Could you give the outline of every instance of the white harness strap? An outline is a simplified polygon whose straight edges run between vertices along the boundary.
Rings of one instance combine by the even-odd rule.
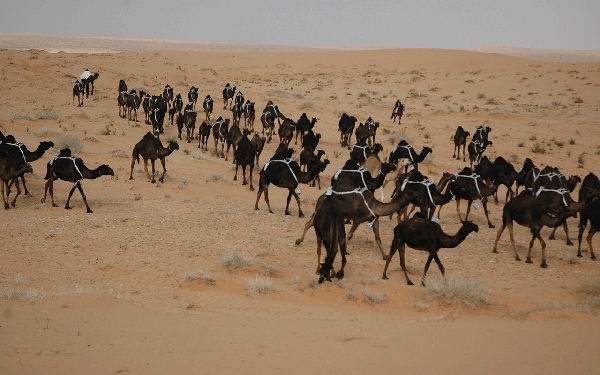
[[[432,185],[436,185],[434,184],[436,183],[428,179],[421,181],[410,181],[409,178],[411,177],[407,177],[403,182],[402,186],[401,187],[401,191],[405,191],[404,190],[407,184],[421,184],[425,186],[428,193],[429,197],[431,203],[434,204],[430,189],[431,184]]]
[[[563,202],[565,206],[569,206],[568,205],[565,198],[565,194],[569,193],[569,191],[568,190],[563,188],[557,189],[546,189],[544,186],[540,187],[536,193],[536,198],[538,197],[540,193],[546,191],[550,192],[554,192],[560,194],[562,197]]]
[[[364,195],[364,192],[368,190],[366,187],[362,188],[357,188],[351,191],[343,192],[338,192],[333,190],[331,186],[330,186],[324,195],[329,196],[332,194],[341,195],[353,194],[356,193],[361,195],[366,206],[369,211],[374,218],[374,219],[367,224],[367,227],[371,228],[372,227],[374,222],[377,218],[377,216],[372,210],[368,204]]]
[[[363,187],[366,188],[366,183],[364,177],[364,172],[370,172],[365,168],[361,167],[360,166],[358,170],[346,170],[342,168],[344,167],[340,167],[333,177],[336,181],[339,175],[339,174],[343,172],[360,173],[361,179],[362,179]]]
[[[395,153],[398,148],[398,147],[402,147],[407,149],[411,160],[414,164],[414,161],[411,150],[413,150],[412,146],[408,145],[403,146],[397,145],[396,145],[392,151],[392,153]]]
[[[59,156],[55,154],[50,161],[50,165],[52,166],[54,161],[57,159],[68,159],[72,160],[75,168],[81,177],[80,179],[74,182],[74,187],[81,183],[81,182],[83,179],[83,175],[79,169],[76,164],[76,157],[72,156],[64,157]]]
[[[266,170],[268,166],[271,162],[280,162],[285,163],[288,167],[297,184],[299,185],[298,179],[297,178],[290,165],[290,164],[293,160],[289,158],[285,158],[287,159],[280,160],[276,159],[277,160],[268,160],[265,164],[263,168],[266,172]],[[300,195],[301,191],[299,187],[298,187],[296,191],[297,194]]]
[[[363,152],[363,155],[365,160],[367,159],[366,150],[366,148],[369,146],[360,146],[355,143],[353,146],[353,148],[361,148]]]
[[[475,173],[470,174],[472,175],[465,175],[455,174],[455,178],[456,177],[470,178],[474,180],[474,183],[479,195],[481,196],[481,193],[479,188],[477,179],[481,176]]]
[[[557,177],[559,179],[563,177],[565,176],[561,173],[551,172],[545,174],[541,174],[541,173],[536,176],[535,177],[535,172],[533,172],[534,174],[534,181],[535,181],[540,177],[547,177],[551,180],[555,177]]]
[[[16,143],[5,143],[8,145],[14,146],[18,148],[22,155],[24,163],[26,161],[23,150],[22,149],[23,144],[18,142]],[[2,143],[1,141],[0,143]]]

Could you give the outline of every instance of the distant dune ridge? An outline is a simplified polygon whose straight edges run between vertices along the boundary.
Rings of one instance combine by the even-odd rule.
[[[37,49],[55,53],[61,51],[72,53],[141,52],[174,51],[217,52],[231,53],[252,52],[308,52],[334,50],[346,50],[367,49],[369,48],[347,48],[273,45],[230,43],[201,42],[197,41],[171,40],[102,36],[74,36],[4,33],[0,33],[0,48],[25,50],[30,49]],[[536,60],[556,62],[600,62],[600,51],[588,51],[502,47],[483,47],[479,48],[465,49],[471,51],[500,54]]]

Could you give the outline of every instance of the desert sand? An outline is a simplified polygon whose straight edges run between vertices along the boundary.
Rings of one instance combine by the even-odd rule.
[[[474,279],[489,291],[488,303],[477,306],[430,297],[425,286],[407,286],[396,255],[385,280],[381,279],[384,264],[370,229],[361,224],[350,244],[346,276],[342,281],[315,285],[316,241],[313,229],[301,246],[293,245],[336,170],[348,159],[348,150],[339,146],[338,118],[344,111],[364,122],[369,115],[381,124],[377,137],[387,155],[402,136],[419,150],[426,145],[435,151],[419,169],[437,182],[443,172],[458,173],[466,163],[452,158],[454,133],[459,124],[472,133],[480,125],[492,127],[488,157],[503,156],[519,168],[527,156],[540,166],[553,165],[567,175],[597,173],[600,165],[598,126],[600,64],[595,60],[556,62],[555,55],[534,54],[537,60],[496,53],[436,49],[338,50],[212,45],[210,50],[152,50],[152,40],[88,40],[88,47],[77,37],[48,38],[3,34],[0,39],[2,75],[0,79],[0,130],[35,150],[40,141],[58,141],[66,135],[81,141],[82,149],[74,153],[92,168],[108,163],[116,174],[82,182],[93,213],[87,213],[78,191],[73,194],[71,211],[63,209],[71,183],[58,181],[53,186],[57,208],[43,202],[46,164],[58,150],[52,149],[32,164],[35,172],[26,177],[32,197],[19,196],[15,208],[0,213],[0,374],[234,374],[303,374],[315,372],[354,374],[438,373],[459,374],[596,374],[599,366],[600,311],[579,288],[600,278],[600,261],[592,261],[585,240],[583,258],[577,258],[577,219],[569,219],[570,236],[576,246],[568,246],[561,228],[555,241],[547,240],[548,269],[540,268],[541,249],[536,240],[531,264],[516,261],[506,230],[498,245],[499,255],[491,252],[503,210],[505,189],[500,187],[500,204],[488,204],[496,229],[488,228],[482,209],[470,212],[479,229],[456,248],[439,250],[448,276]],[[200,99],[210,93],[215,99],[215,116],[232,117],[219,98],[227,81],[255,103],[259,115],[269,99],[287,116],[297,120],[303,112],[318,119],[315,130],[323,134],[320,145],[331,162],[321,177],[323,190],[302,185],[301,204],[307,218],[299,218],[296,202],[290,204],[291,217],[284,214],[287,191],[270,186],[271,215],[262,197],[255,212],[256,193],[234,179],[233,163],[214,157],[212,136],[207,154],[199,151],[197,142],[178,141],[180,149],[167,158],[165,183],[150,184],[140,164],[135,165],[133,182],[129,180],[132,148],[151,127],[118,117],[117,90],[120,78],[130,87],[159,94],[168,82],[186,101],[189,86],[198,86]],[[100,73],[93,95],[80,107],[72,106],[72,85],[85,68]],[[421,278],[427,255],[407,248],[408,273],[415,283]],[[453,202],[441,212],[441,226],[452,235],[460,226]],[[515,224],[515,240],[523,260],[531,237],[529,230]],[[381,219],[383,247],[389,249],[396,220]],[[397,97],[407,106],[401,124],[391,122],[390,115]],[[248,262],[236,271],[223,262],[234,253]],[[260,166],[273,154],[278,142],[276,137],[263,151]],[[176,127],[166,126],[162,141],[176,138]],[[264,295],[250,289],[260,283],[266,286]],[[379,296],[380,304],[369,300],[368,296]],[[531,151],[536,143],[545,153]],[[440,275],[434,264],[428,273]],[[541,231],[546,240],[551,230]]]

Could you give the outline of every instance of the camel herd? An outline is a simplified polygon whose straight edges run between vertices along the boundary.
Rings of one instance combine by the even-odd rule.
[[[577,176],[566,177],[556,168],[548,166],[540,170],[529,158],[518,171],[501,156],[492,161],[483,153],[492,142],[488,139],[492,128],[480,126],[471,133],[459,126],[453,138],[455,147],[453,157],[460,161],[460,146],[464,163],[468,151],[470,164],[456,174],[445,172],[437,183],[433,181],[419,171],[419,166],[433,150],[425,146],[419,153],[405,140],[401,140],[387,156],[379,155],[384,148],[375,140],[379,124],[370,117],[363,123],[344,112],[339,118],[340,147],[350,149],[350,157],[335,173],[326,192],[318,198],[315,209],[296,244],[302,243],[309,228],[314,227],[317,239],[317,270],[319,282],[344,277],[348,244],[359,225],[364,222],[373,230],[377,245],[385,262],[382,278],[387,279],[387,269],[395,253],[399,253],[400,263],[408,285],[413,285],[406,272],[405,246],[428,252],[422,283],[433,260],[444,275],[444,268],[437,254],[440,248],[456,247],[480,228],[468,219],[472,205],[477,210],[481,203],[489,228],[496,227],[490,220],[487,207],[488,199],[493,196],[497,204],[498,187],[505,186],[507,190],[501,225],[495,238],[494,253],[504,229],[508,227],[516,261],[520,260],[513,237],[513,223],[530,228],[532,235],[526,261],[531,264],[531,250],[536,238],[540,241],[542,252],[541,266],[546,268],[545,243],[540,234],[543,225],[552,228],[563,227],[570,246],[567,218],[580,214],[578,256],[581,256],[581,239],[588,222],[591,228],[587,239],[592,259],[596,259],[592,246],[592,238],[600,224],[600,180],[591,172],[583,181]],[[253,173],[265,144],[271,142],[276,130],[279,137],[279,145],[274,155],[261,166],[254,210],[258,210],[261,195],[272,214],[269,198],[269,185],[289,190],[284,214],[290,215],[289,207],[292,196],[297,201],[299,217],[304,217],[300,203],[300,184],[321,185],[319,176],[330,163],[323,150],[317,150],[322,135],[314,132],[318,118],[309,119],[306,112],[296,121],[284,115],[274,101],[268,101],[261,114],[262,133],[254,129],[255,104],[228,83],[222,91],[224,108],[231,111],[231,117],[213,119],[213,98],[208,94],[202,102],[205,117],[195,137],[197,114],[198,88],[192,86],[188,93],[188,104],[167,84],[161,95],[151,95],[143,91],[129,90],[122,79],[118,91],[119,116],[135,122],[141,105],[144,112],[144,121],[153,128],[133,147],[130,180],[136,163],[142,157],[148,181],[155,183],[155,163],[158,158],[164,168],[159,181],[164,182],[166,172],[165,158],[180,148],[176,141],[169,141],[166,148],[160,140],[167,116],[171,126],[177,126],[179,141],[184,133],[187,144],[198,139],[198,148],[208,152],[208,140],[212,134],[214,142],[214,156],[227,160],[232,149],[236,181],[238,168],[242,168],[243,184],[254,190]],[[30,162],[38,159],[53,146],[53,142],[41,142],[36,151],[30,151],[10,135],[0,134],[0,175],[4,208],[15,207],[21,181],[28,196],[24,175],[32,172]],[[44,198],[49,194],[54,207],[53,181],[59,179],[73,183],[65,207],[69,209],[69,201],[76,187],[80,192],[88,212],[92,213],[81,185],[82,179],[94,179],[104,175],[114,175],[113,170],[105,164],[91,170],[68,149],[63,149],[48,162]],[[462,226],[455,235],[446,235],[439,223],[441,208],[452,201],[456,201],[456,210]],[[384,251],[379,231],[379,217],[397,214],[398,218],[390,251]],[[400,123],[405,106],[399,100],[395,103],[390,120]],[[89,86],[78,81],[73,90],[73,100],[77,95],[82,106],[84,88]],[[389,202],[384,201],[383,187],[391,181],[395,186]],[[299,137],[302,150],[297,161],[292,158],[295,151],[289,146],[294,138],[297,145]],[[333,265],[338,250],[342,257],[341,267],[336,273]],[[581,181],[577,203],[570,195]],[[468,202],[464,219],[460,210],[461,199]],[[13,184],[17,191],[10,205],[8,198]],[[321,248],[323,243],[327,252],[321,264]],[[347,233],[345,227],[347,222],[353,223]],[[152,174],[148,170],[148,159],[152,167]]]

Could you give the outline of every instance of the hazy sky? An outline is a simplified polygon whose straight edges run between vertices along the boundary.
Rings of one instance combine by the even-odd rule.
[[[458,0],[454,1],[412,0],[378,1],[358,0],[267,0],[245,1],[211,0],[177,0],[169,1],[147,0],[0,0],[0,32],[93,36],[98,35],[220,42],[316,46],[359,47],[397,47],[468,48],[501,46],[535,48],[600,50],[600,0],[547,1],[537,0]]]

